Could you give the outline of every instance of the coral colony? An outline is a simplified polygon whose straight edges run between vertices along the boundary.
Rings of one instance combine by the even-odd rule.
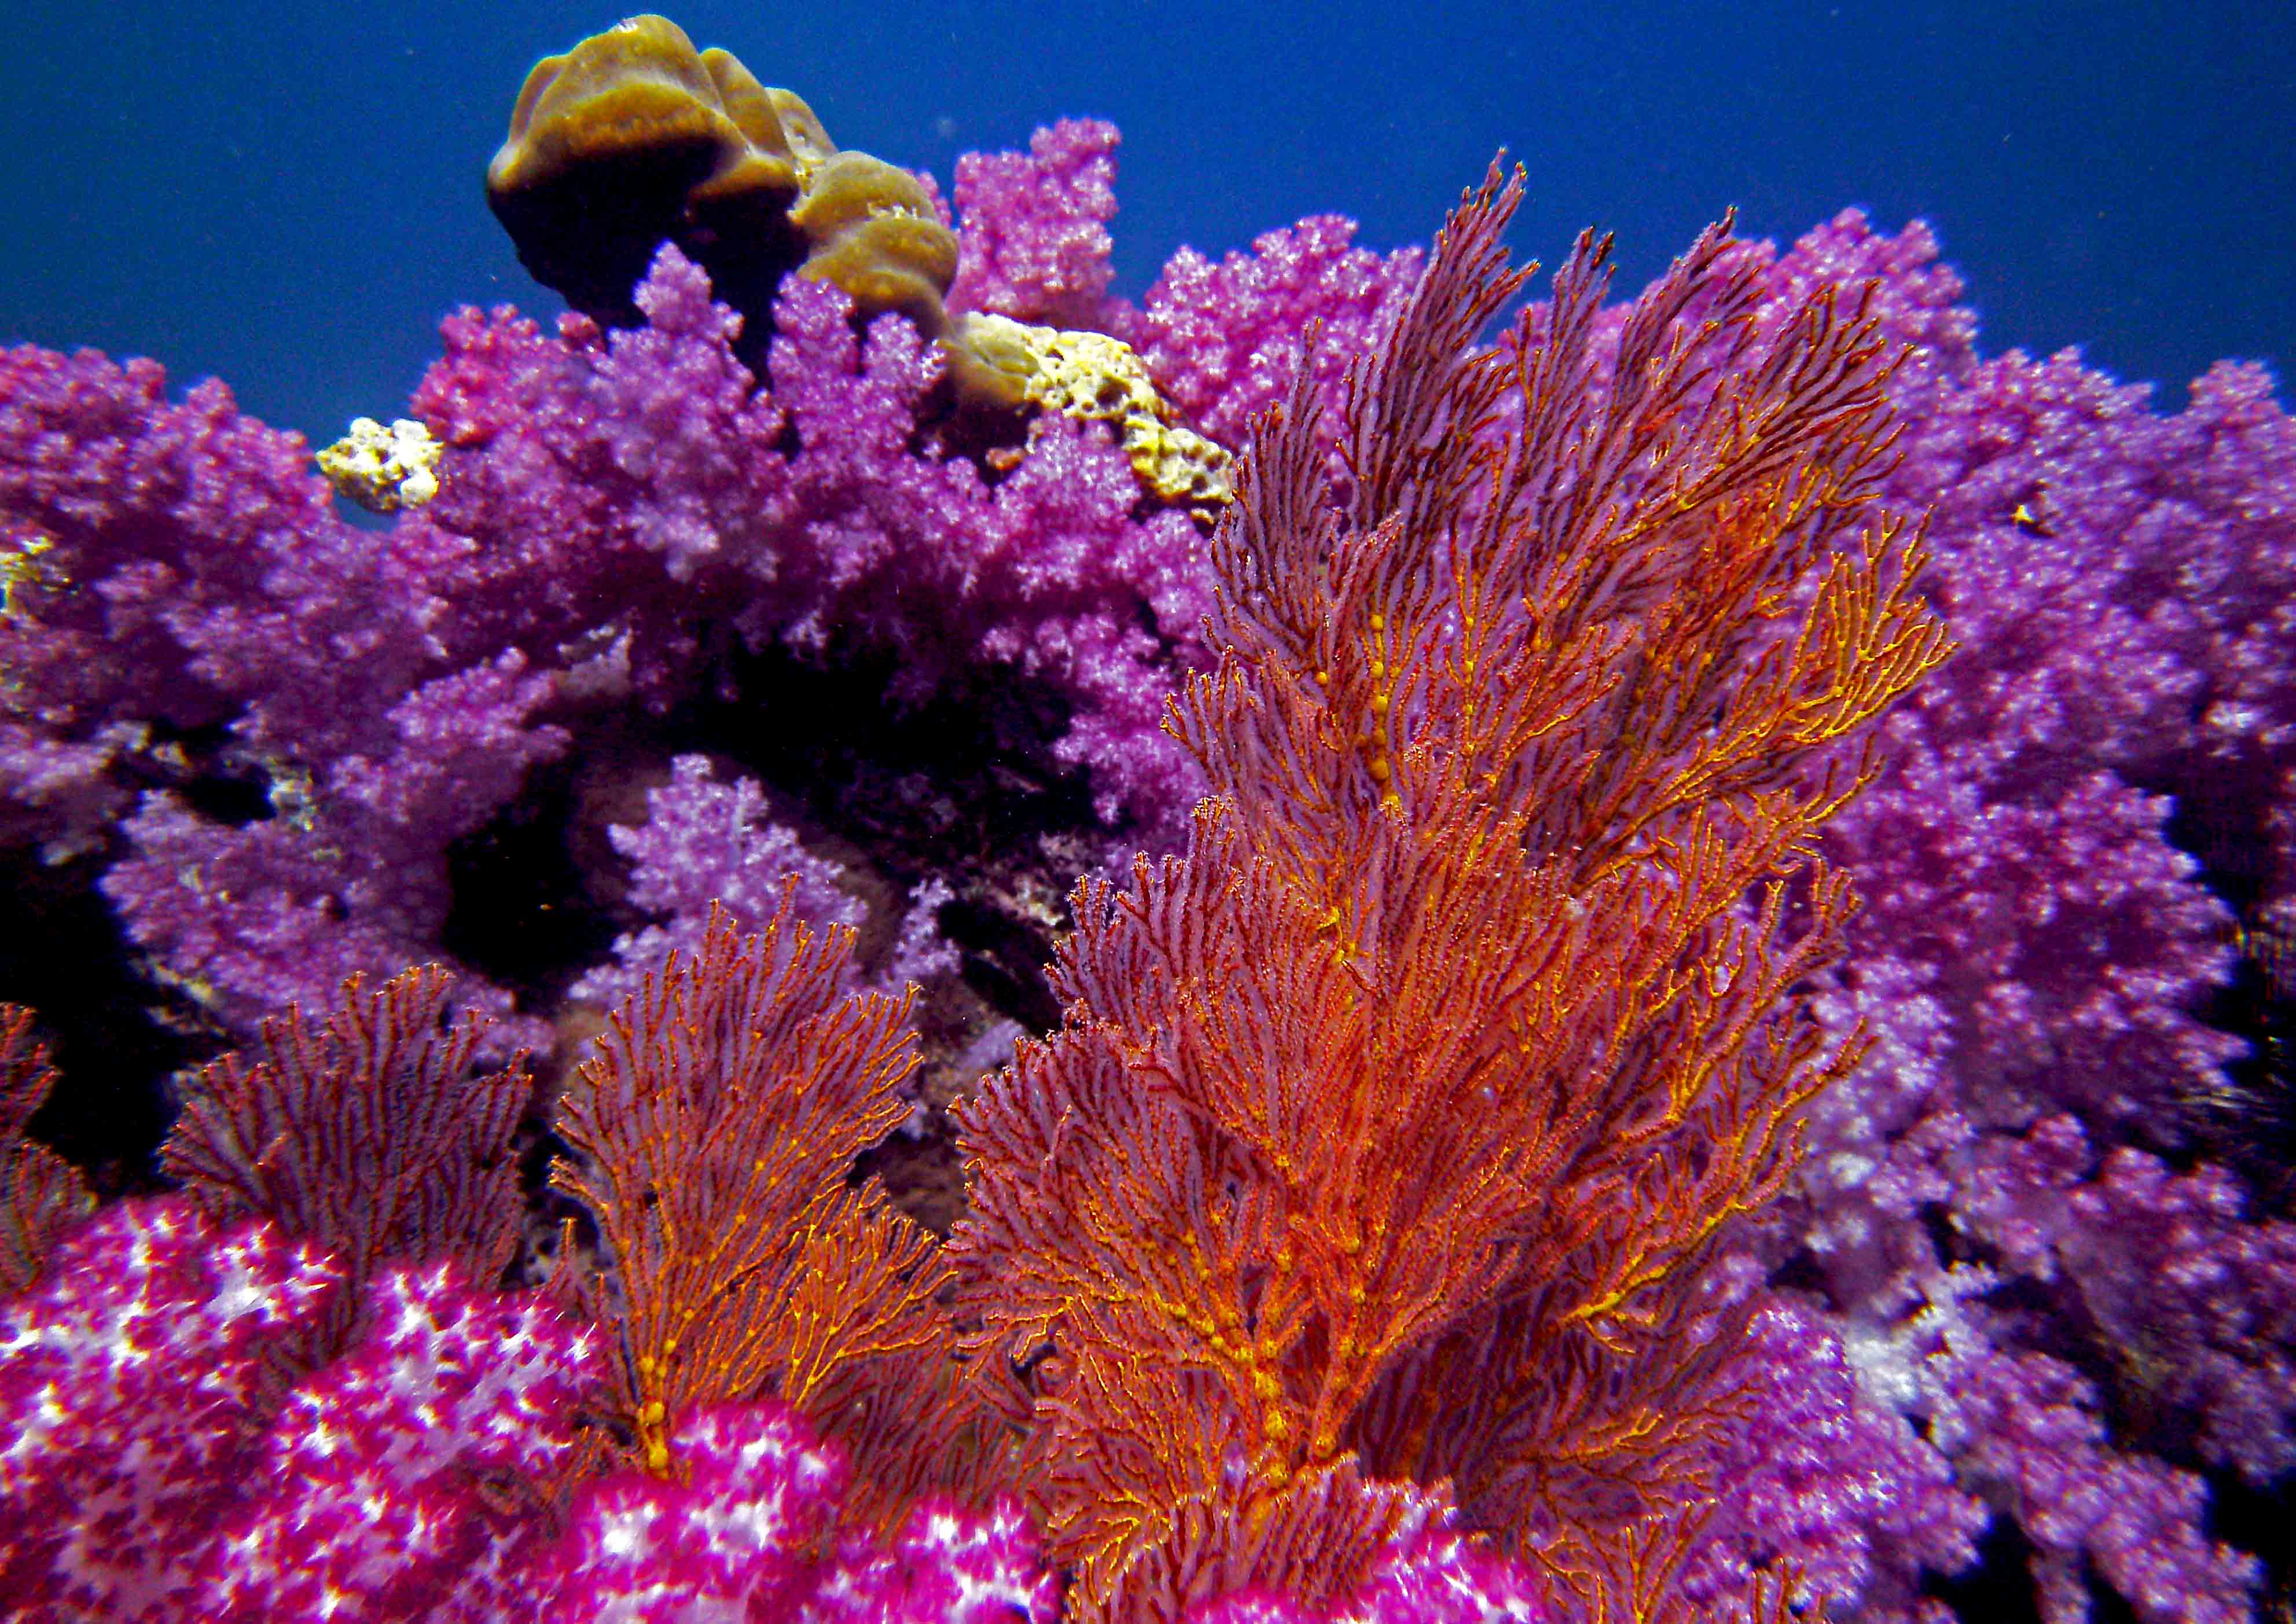
[[[1711,228],[1640,299],[1612,303],[1606,243],[1583,239],[1539,287],[1499,247],[1521,184],[1494,170],[1421,253],[1370,254],[1339,219],[1308,219],[1218,263],[1183,251],[1137,307],[1109,297],[1113,130],[1070,121],[934,183],[834,144],[801,100],[643,17],[536,67],[488,175],[488,201],[567,316],[462,310],[412,401],[320,455],[149,362],[25,348],[0,354],[0,795],[17,943],[0,1044],[0,1608],[6,1620],[1323,1621],[2234,1619],[2285,1615],[2296,1386],[2288,943],[2296,939],[2296,435],[2260,369],[2218,365],[2174,417],[2066,356],[1984,357],[1931,239],[1842,215],[1783,254]]]

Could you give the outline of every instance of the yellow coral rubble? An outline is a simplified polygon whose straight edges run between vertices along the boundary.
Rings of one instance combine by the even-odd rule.
[[[1027,364],[1023,387],[1029,403],[1077,420],[1105,422],[1124,449],[1145,490],[1164,500],[1202,506],[1224,505],[1232,499],[1229,454],[1224,447],[1177,422],[1172,408],[1158,393],[1141,358],[1128,344],[1104,334],[1024,324],[996,315],[975,313],[965,319],[976,348],[1025,356]]]
[[[398,419],[387,429],[375,419],[361,417],[353,421],[348,436],[316,454],[319,469],[340,495],[374,513],[388,513],[427,503],[439,493],[436,468],[443,448],[423,422]]]

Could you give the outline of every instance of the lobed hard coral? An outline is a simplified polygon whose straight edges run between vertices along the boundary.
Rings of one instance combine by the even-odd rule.
[[[983,412],[1020,406],[1027,361],[994,335],[977,336],[949,315],[945,299],[958,268],[958,242],[931,193],[910,173],[865,153],[839,150],[809,107],[791,91],[763,86],[735,57],[719,48],[699,52],[669,20],[649,13],[628,19],[535,66],[517,99],[507,139],[487,169],[488,199],[535,277],[597,319],[627,326],[639,318],[631,295],[661,242],[672,242],[706,271],[719,296],[763,331],[783,275],[792,273],[840,288],[864,319],[898,312],[939,349],[959,405]]]
[[[765,87],[727,52],[697,53],[685,33],[665,17],[637,15],[536,64],[516,100],[507,138],[487,168],[487,197],[535,278],[592,315],[635,322],[631,294],[663,241],[677,242],[742,310],[769,303],[783,275],[804,260],[811,244],[791,215],[812,172],[838,152],[809,108],[790,91]],[[920,215],[922,196],[885,199],[895,214]],[[953,250],[936,245],[929,258],[954,260]]]

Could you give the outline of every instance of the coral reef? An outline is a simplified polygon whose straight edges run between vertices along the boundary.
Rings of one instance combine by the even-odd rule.
[[[2285,1605],[2296,1423],[2296,431],[2260,369],[2220,365],[2173,414],[2065,355],[1988,357],[1930,234],[1843,215],[1784,252],[1714,234],[1642,299],[1605,308],[1594,243],[1487,349],[1463,320],[1448,369],[1365,370],[1431,308],[1418,250],[1377,255],[1318,217],[1223,259],[1181,252],[1136,307],[1110,292],[1115,132],[1076,120],[958,166],[952,192],[835,151],[800,103],[644,20],[537,70],[499,166],[538,219],[563,174],[650,178],[567,317],[459,310],[404,416],[437,443],[435,496],[354,529],[303,444],[146,362],[20,348],[0,356],[0,837],[11,871],[0,1047],[0,1591],[33,1616],[1031,1618],[1142,1609],[1216,1621],[1661,1617],[2233,1620]],[[1902,587],[1928,600],[1959,650],[1858,740],[1830,743],[1879,702],[1791,691],[1797,627],[1855,624]],[[1531,1177],[1510,1161],[1448,1207],[1404,1200],[1541,1116],[1509,1081],[1570,1041],[1591,1160],[1490,1233],[1453,1221]],[[1491,944],[1557,945],[1588,998],[1700,897],[1714,903],[1615,1032],[1492,1013]],[[952,428],[948,331],[1001,331],[1013,402],[1046,355],[1128,345],[1153,396],[1088,361],[1002,439]],[[1539,663],[1471,726],[1546,709],[1492,791],[1432,741],[1529,601]],[[1185,427],[1235,454],[1277,407],[1219,544],[1121,438]],[[1203,1216],[1266,1183],[1278,1152],[1320,1181],[1283,1273]],[[1634,918],[1621,932],[1404,927],[1417,909],[1525,907],[1508,847],[1577,867],[1544,915]],[[1393,460],[1408,390],[1482,378],[1416,449],[1513,476],[1464,502]],[[1459,543],[1514,503],[1559,549],[1528,586]],[[710,1317],[782,1338],[700,1371],[667,1316]],[[864,1049],[880,1062],[830,1127],[791,1104]],[[1095,1290],[1138,1273],[1187,1315],[1159,1333]],[[1464,844],[1401,838],[1434,802],[1506,816]],[[1375,1166],[1304,1125],[1337,1099],[1377,1129]],[[1385,1363],[1341,1338],[1361,1259]],[[1075,1223],[1031,1219],[1028,1185],[1071,1171]],[[615,145],[652,108],[677,130],[676,162]],[[1736,1060],[1684,1070],[1689,1031],[1729,1029]],[[1770,861],[1678,825],[1704,801]],[[1702,750],[1791,739],[1740,779]],[[1411,1161],[1413,1123],[1443,1107],[1442,1166]],[[1716,1181],[1712,1235],[1660,1221]],[[948,1120],[954,1095],[973,1152],[971,1229]],[[882,238],[931,250],[873,283]],[[718,258],[732,224],[775,257]],[[1136,1528],[1095,1496],[1142,1487]],[[801,1240],[860,1263],[793,1265]]]

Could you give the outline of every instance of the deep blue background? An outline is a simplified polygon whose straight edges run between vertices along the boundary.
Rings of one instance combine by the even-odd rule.
[[[1182,242],[1217,254],[1310,211],[1352,213],[1373,246],[1422,240],[1501,144],[1529,162],[1534,181],[1517,244],[1551,262],[1583,223],[1617,229],[1627,285],[1638,285],[1727,203],[1753,233],[1790,237],[1850,202],[1890,226],[1925,216],[1970,280],[1988,351],[2074,344],[2120,376],[2166,381],[2161,405],[2180,405],[2183,382],[2218,354],[2296,362],[2296,4],[1903,3],[1899,4],[1333,5],[1119,0],[1066,8],[1013,3],[821,5],[709,1],[675,12],[687,32],[808,98],[839,143],[949,177],[957,152],[1023,145],[1032,126],[1067,113],[1109,117],[1121,127],[1118,291],[1136,296]],[[179,381],[219,372],[257,414],[331,439],[352,414],[391,415],[435,349],[436,316],[463,301],[558,308],[525,277],[483,204],[480,180],[530,62],[614,21],[616,12],[511,0],[370,6],[12,0],[0,108],[0,338],[157,356]]]

